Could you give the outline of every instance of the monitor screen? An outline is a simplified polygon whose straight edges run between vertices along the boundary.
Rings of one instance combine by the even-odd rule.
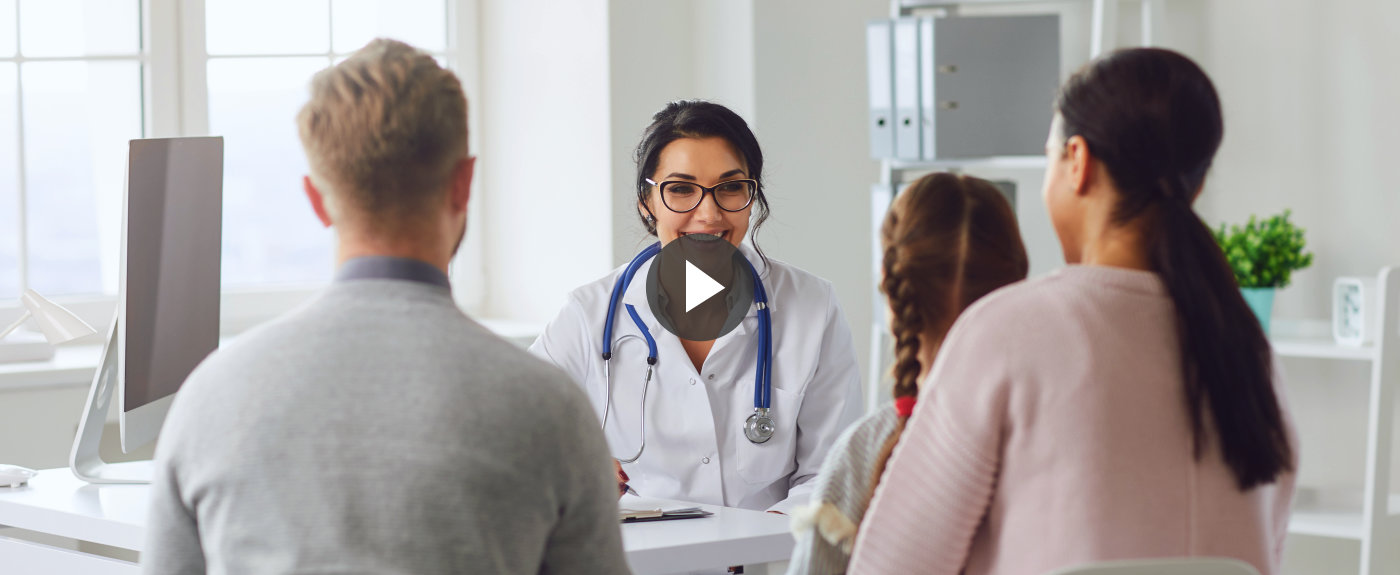
[[[163,420],[164,408],[150,414],[155,421],[139,421],[131,416],[175,393],[192,370],[219,344],[223,145],[222,137],[132,140],[130,146],[124,230],[122,280],[118,319],[121,362],[120,397],[124,450],[150,442]],[[150,428],[147,433],[131,433],[133,428]]]

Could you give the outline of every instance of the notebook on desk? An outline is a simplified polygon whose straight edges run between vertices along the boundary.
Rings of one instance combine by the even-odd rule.
[[[688,507],[690,508],[666,509],[657,508],[651,509],[619,509],[619,518],[622,523],[629,523],[688,519],[709,517],[714,514],[697,507]]]

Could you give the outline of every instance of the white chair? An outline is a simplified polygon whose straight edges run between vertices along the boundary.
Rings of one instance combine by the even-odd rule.
[[[1258,571],[1252,566],[1240,560],[1223,558],[1171,558],[1167,559],[1147,559],[1098,562],[1053,571],[1044,575],[1259,575]]]

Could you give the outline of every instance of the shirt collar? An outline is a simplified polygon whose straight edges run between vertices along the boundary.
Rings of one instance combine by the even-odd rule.
[[[385,279],[411,281],[432,285],[450,290],[451,286],[447,276],[439,268],[420,260],[389,256],[362,256],[345,261],[336,273],[335,282],[371,279]]]

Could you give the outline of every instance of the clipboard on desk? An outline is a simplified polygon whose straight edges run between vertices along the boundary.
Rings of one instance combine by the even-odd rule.
[[[619,518],[621,523],[633,523],[676,520],[702,518],[715,515],[698,507],[685,508],[666,510],[658,508],[652,509],[619,509]]]

